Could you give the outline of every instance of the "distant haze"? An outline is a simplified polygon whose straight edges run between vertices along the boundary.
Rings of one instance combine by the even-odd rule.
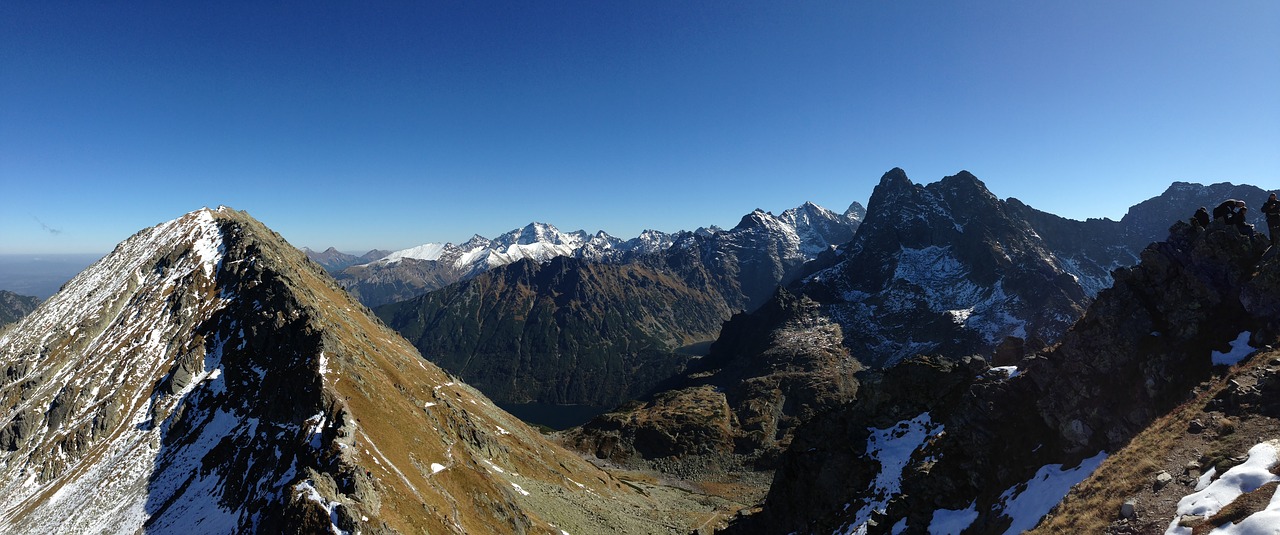
[[[56,293],[61,286],[81,271],[99,259],[104,255],[69,254],[27,255],[9,254],[0,254],[0,290],[8,290],[18,294],[46,299]]]

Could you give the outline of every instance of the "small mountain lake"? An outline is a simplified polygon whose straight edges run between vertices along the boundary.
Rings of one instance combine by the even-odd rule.
[[[545,426],[553,429],[560,430],[580,425],[605,412],[611,408],[585,405],[560,405],[541,403],[526,403],[524,404],[500,404],[499,407],[529,424]]]

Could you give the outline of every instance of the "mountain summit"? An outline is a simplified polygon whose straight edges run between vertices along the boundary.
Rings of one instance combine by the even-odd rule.
[[[7,533],[190,533],[299,533],[336,532],[525,533],[663,531],[662,512],[634,489],[555,445],[426,361],[405,341],[376,320],[299,251],[243,212],[203,209],[136,234],[67,284],[62,291],[0,336],[0,401],[0,531]]]
[[[803,290],[829,306],[831,315],[843,324],[849,345],[864,362],[880,366],[920,353],[987,354],[1007,337],[1044,341],[1056,340],[1083,311],[1091,298],[1079,282],[1085,277],[1077,268],[1078,262],[1065,262],[1045,243],[1030,222],[990,192],[980,180],[966,170],[928,185],[913,184],[899,168],[885,174],[870,199],[866,218],[839,264],[810,278]]]

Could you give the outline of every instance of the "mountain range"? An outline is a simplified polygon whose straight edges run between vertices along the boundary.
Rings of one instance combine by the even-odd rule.
[[[460,283],[412,299],[374,308],[385,322],[408,338],[428,358],[480,388],[501,404],[531,403],[574,404],[606,409],[646,394],[676,375],[701,354],[734,312],[753,309],[768,299],[778,286],[800,278],[806,262],[851,238],[862,213],[858,204],[843,216],[809,203],[776,216],[756,209],[733,228],[684,232],[646,243],[664,243],[665,247],[648,247],[637,242],[601,247],[565,239],[550,227],[528,227],[521,235],[537,234],[557,242],[542,248],[538,243],[512,245],[543,252],[577,243],[572,253],[539,262],[534,256],[493,268]]]
[[[567,256],[591,261],[618,264],[630,263],[638,258],[663,253],[674,247],[698,246],[709,240],[733,248],[740,248],[733,242],[748,241],[742,246],[754,250],[774,249],[777,263],[787,264],[783,269],[791,269],[850,239],[865,210],[856,201],[841,215],[808,202],[776,216],[758,209],[747,215],[735,229],[727,231],[714,226],[670,234],[653,230],[644,231],[637,237],[624,240],[601,231],[591,234],[581,230],[566,234],[550,224],[535,222],[492,239],[476,235],[462,244],[430,243],[389,253],[374,261],[348,267],[334,273],[340,283],[370,307],[406,300],[524,259],[540,262],[559,256]],[[768,243],[752,243],[750,227],[767,225],[772,236]],[[750,288],[753,293],[767,293],[780,277],[771,277],[764,289]]]
[[[624,481],[554,444],[420,356],[408,343],[374,319],[313,262],[247,214],[223,208],[200,210],[138,233],[65,285],[64,289],[0,336],[4,418],[0,422],[0,529],[6,533],[247,533],[526,533],[687,532],[684,515],[706,516],[706,500],[696,503],[683,491],[659,502],[663,489],[650,483]]]
[[[1155,215],[1130,215],[1120,222],[1104,220],[1072,221],[1036,211],[1015,200],[1000,201],[973,175],[963,172],[929,185],[912,184],[900,169],[886,173],[872,195],[865,220],[852,241],[840,248],[830,265],[781,290],[755,312],[735,315],[724,327],[709,353],[658,391],[565,433],[567,442],[607,460],[649,466],[666,466],[674,462],[695,468],[709,464],[768,469],[791,444],[796,429],[805,422],[859,399],[859,371],[884,369],[919,354],[942,355],[953,361],[974,355],[1008,364],[1058,343],[1095,299],[1093,288],[1112,286],[1110,271],[1137,261],[1142,253],[1125,247],[1136,241],[1124,230]],[[1207,199],[1193,198],[1188,205],[1169,204],[1168,225],[1186,218]],[[1198,188],[1202,195],[1217,195],[1237,187],[1227,184]],[[716,429],[713,435],[685,433],[695,418],[699,429]],[[1248,198],[1266,198],[1266,192],[1257,188]],[[1147,242],[1166,240],[1168,232]]]
[[[1198,205],[1211,206],[1226,196],[1261,200],[1268,193],[1253,186],[1174,184],[1163,195],[1135,206],[1121,221],[1065,219],[995,195],[967,171],[921,186],[896,168],[883,175],[863,213],[838,215],[811,205],[780,215],[750,212],[736,227],[651,236],[651,250],[535,224],[507,237],[505,248],[471,250],[484,266],[448,286],[370,311],[308,256],[243,212],[203,209],[137,233],[0,334],[0,529],[7,533],[189,532],[710,533],[998,533],[1031,530],[1082,533],[1188,533],[1230,523],[1267,528],[1280,435],[1280,355],[1267,349],[1280,341],[1280,260],[1265,239],[1216,222],[1205,227],[1185,221]],[[545,436],[494,405],[497,400],[625,403],[579,427]],[[434,260],[408,256],[366,264],[449,263],[442,246]]]
[[[323,251],[318,252],[304,246],[302,250],[308,258],[318,263],[325,269],[331,272],[337,272],[350,266],[370,262],[382,258],[392,252],[374,249],[359,256],[341,252],[332,246]]]

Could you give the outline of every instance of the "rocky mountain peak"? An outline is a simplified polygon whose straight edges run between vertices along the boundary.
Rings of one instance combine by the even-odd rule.
[[[1260,235],[1248,236],[1217,222],[1204,229],[1176,221],[1165,240],[1145,249],[1139,265],[1118,271],[1114,285],[1100,294],[1057,345],[1019,361],[1016,367],[995,369],[969,359],[950,369],[931,357],[913,357],[888,370],[863,372],[857,401],[814,419],[797,431],[790,449],[782,459],[764,513],[734,528],[733,533],[782,532],[924,532],[937,516],[968,511],[962,530],[981,534],[1032,529],[1072,483],[1080,481],[1164,413],[1186,402],[1214,373],[1217,358],[1280,341],[1275,313],[1280,307],[1280,254]],[[1050,477],[1070,482],[1054,492],[1037,485]],[[928,380],[906,390],[915,377]],[[815,485],[814,481],[842,482]]]
[[[914,185],[910,180],[903,169],[896,167],[883,174],[877,187],[878,188],[892,189],[897,188],[909,188]]]
[[[374,319],[315,264],[249,215],[224,208],[200,210],[136,234],[67,284],[64,289],[0,337],[0,401],[0,532],[178,532],[198,525],[203,532],[554,532],[561,526],[583,532],[609,532],[630,524],[620,516],[600,515],[600,504],[635,496],[602,471],[542,439],[540,435],[422,358],[406,341]]]
[[[528,245],[544,243],[563,245],[571,242],[570,236],[561,232],[553,225],[537,222],[532,222],[524,227],[504,234],[493,241],[507,245]]]
[[[903,183],[905,176],[896,170],[887,174],[872,196],[867,215],[839,263],[810,277],[804,291],[816,299],[831,303],[833,316],[844,318],[847,333],[851,345],[866,363],[879,366],[921,352],[942,351],[951,354],[986,354],[1008,336],[1040,341],[1055,339],[1080,315],[1089,298],[1071,273],[1035,233],[1028,221],[1011,212],[973,176],[965,172],[925,186]]]
[[[847,218],[857,221],[862,221],[866,215],[866,208],[861,203],[854,201],[848,207],[843,214]]]
[[[758,207],[751,212],[743,216],[738,224],[730,230],[735,231],[744,231],[757,228],[775,226],[776,218]]]

